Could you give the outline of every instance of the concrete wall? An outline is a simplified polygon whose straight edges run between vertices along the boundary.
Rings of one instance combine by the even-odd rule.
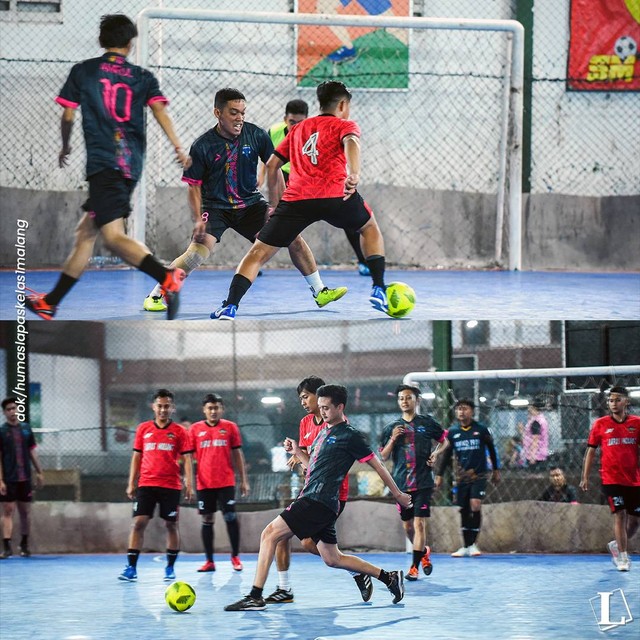
[[[555,504],[532,501],[523,501],[483,506],[483,522],[479,545],[484,551],[491,553],[603,553],[613,534],[613,521],[607,506]],[[35,553],[125,553],[131,521],[131,508],[129,504],[99,503],[42,502],[33,505],[32,547]],[[353,500],[338,520],[338,537],[342,549],[400,551],[405,550],[405,539],[396,509],[390,504]],[[454,507],[439,507],[434,509],[429,525],[428,542],[436,553],[448,553],[461,546],[458,509]],[[261,531],[281,510],[239,513],[242,540],[241,547],[243,552],[257,552]],[[200,536],[200,519],[195,508],[183,508],[181,512],[181,547],[184,552],[198,553],[202,551]],[[149,525],[145,537],[145,550],[163,552],[166,547],[164,523],[155,517]],[[216,553],[229,553],[228,538],[223,520],[218,516],[215,523]],[[640,536],[636,536],[629,547],[632,552],[640,552]],[[294,539],[294,551],[301,551],[298,541]]]

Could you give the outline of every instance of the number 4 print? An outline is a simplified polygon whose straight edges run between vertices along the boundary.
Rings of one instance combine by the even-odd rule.
[[[315,131],[308,139],[304,145],[302,151],[303,154],[309,156],[312,164],[317,165],[318,161],[318,157],[319,153],[317,149],[317,144],[319,133]]]

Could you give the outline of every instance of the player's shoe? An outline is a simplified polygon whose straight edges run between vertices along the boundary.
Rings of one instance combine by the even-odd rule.
[[[469,549],[466,547],[461,547],[456,551],[451,554],[451,557],[469,557],[470,553],[469,554]]]
[[[374,308],[384,313],[388,313],[388,305],[387,300],[386,293],[385,289],[379,286],[373,285],[369,299],[369,300]]]
[[[425,546],[425,552],[421,559],[421,563],[422,569],[425,575],[429,576],[433,570],[433,566],[430,559],[430,546]]]
[[[472,557],[477,557],[482,555],[482,553],[475,543],[468,547],[469,556]]]
[[[9,549],[4,549],[0,554],[0,558],[2,559],[6,559],[13,555],[12,551],[9,547]]]
[[[360,591],[362,598],[364,602],[368,602],[373,594],[373,582],[370,575],[365,574],[358,574],[353,577]]]
[[[617,563],[617,567],[618,571],[625,572],[629,572],[631,563],[627,553],[620,553],[618,559]]]
[[[29,546],[24,545],[20,547],[20,556],[23,557],[30,557],[31,553],[28,547]]]
[[[173,320],[176,316],[179,309],[179,293],[183,285],[186,275],[185,271],[179,268],[168,269],[165,279],[161,285],[162,293],[167,306],[167,320]]]
[[[270,604],[291,603],[294,601],[294,597],[292,589],[287,590],[278,588],[265,599],[265,603]]]
[[[242,599],[224,607],[224,611],[257,611],[266,609],[266,604],[264,598],[254,598],[248,594]]]
[[[208,561],[208,560],[196,571],[199,572],[213,572],[216,570],[215,563],[212,561]]]
[[[231,556],[231,562],[232,566],[235,571],[241,571],[243,570],[243,566],[239,556]]]
[[[368,266],[364,263],[359,263],[358,266],[358,271],[361,276],[370,276],[370,270]]]
[[[406,575],[406,580],[411,581],[417,581],[419,576],[418,568],[412,565]]]
[[[167,310],[167,306],[162,295],[156,296],[148,295],[144,300],[143,305],[143,309],[150,312],[162,312]]]
[[[352,59],[357,56],[356,47],[351,47],[341,46],[341,47],[327,56],[329,61],[335,63],[341,63]]]
[[[612,557],[612,562],[617,568],[618,564],[619,552],[618,546],[616,540],[612,540],[606,545]]]
[[[122,573],[118,577],[119,580],[130,582],[133,582],[137,580],[137,575],[136,568],[130,565],[127,565]]]
[[[168,565],[165,569],[164,581],[174,581],[176,578],[175,571],[173,567],[169,566]]]
[[[52,320],[56,314],[57,306],[48,304],[45,300],[45,294],[34,292],[30,295],[26,296],[25,301],[25,306],[34,313],[44,320]]]
[[[393,604],[397,604],[403,599],[404,595],[404,576],[403,571],[393,571],[389,572],[391,579],[391,581],[388,587],[389,590],[393,596]]]
[[[228,304],[224,300],[221,307],[220,307],[210,314],[210,318],[214,319],[230,321],[234,320],[237,310],[237,305]]]
[[[336,301],[343,297],[347,293],[348,289],[345,287],[338,287],[334,289],[330,289],[327,287],[325,287],[314,296],[314,299],[318,307],[321,308],[332,302]]]

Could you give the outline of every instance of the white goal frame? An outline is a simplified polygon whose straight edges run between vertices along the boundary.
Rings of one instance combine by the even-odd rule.
[[[146,67],[149,56],[149,23],[154,19],[277,24],[327,26],[350,26],[396,28],[506,32],[510,37],[511,45],[508,52],[509,72],[509,86],[503,97],[496,221],[496,261],[500,262],[502,249],[502,229],[506,202],[509,221],[509,247],[508,266],[510,270],[522,270],[522,174],[523,98],[524,66],[524,26],[515,20],[453,19],[422,17],[366,16],[345,16],[333,14],[277,13],[260,12],[159,8],[145,8],[137,15],[138,39],[136,54],[136,63]],[[138,186],[131,220],[133,237],[144,243],[145,239],[146,195],[146,181],[144,173]]]

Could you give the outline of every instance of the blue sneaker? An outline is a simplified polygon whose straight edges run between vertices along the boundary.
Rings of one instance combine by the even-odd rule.
[[[211,319],[225,320],[229,321],[234,320],[237,310],[237,305],[227,304],[226,301],[223,301],[222,306],[210,314]]]
[[[350,48],[348,47],[342,46],[332,53],[327,56],[328,60],[335,63],[340,63],[355,58],[357,54],[355,47]]]
[[[373,285],[369,300],[374,308],[384,313],[388,313],[388,306],[386,294],[385,290],[381,287]]]
[[[124,581],[133,582],[137,580],[137,575],[136,568],[130,565],[127,565],[122,573],[117,579]]]
[[[165,568],[165,572],[164,581],[174,581],[176,578],[175,572],[173,567],[168,566]]]
[[[358,270],[360,275],[363,276],[370,276],[370,270],[368,266],[364,263],[359,263],[358,266]]]

